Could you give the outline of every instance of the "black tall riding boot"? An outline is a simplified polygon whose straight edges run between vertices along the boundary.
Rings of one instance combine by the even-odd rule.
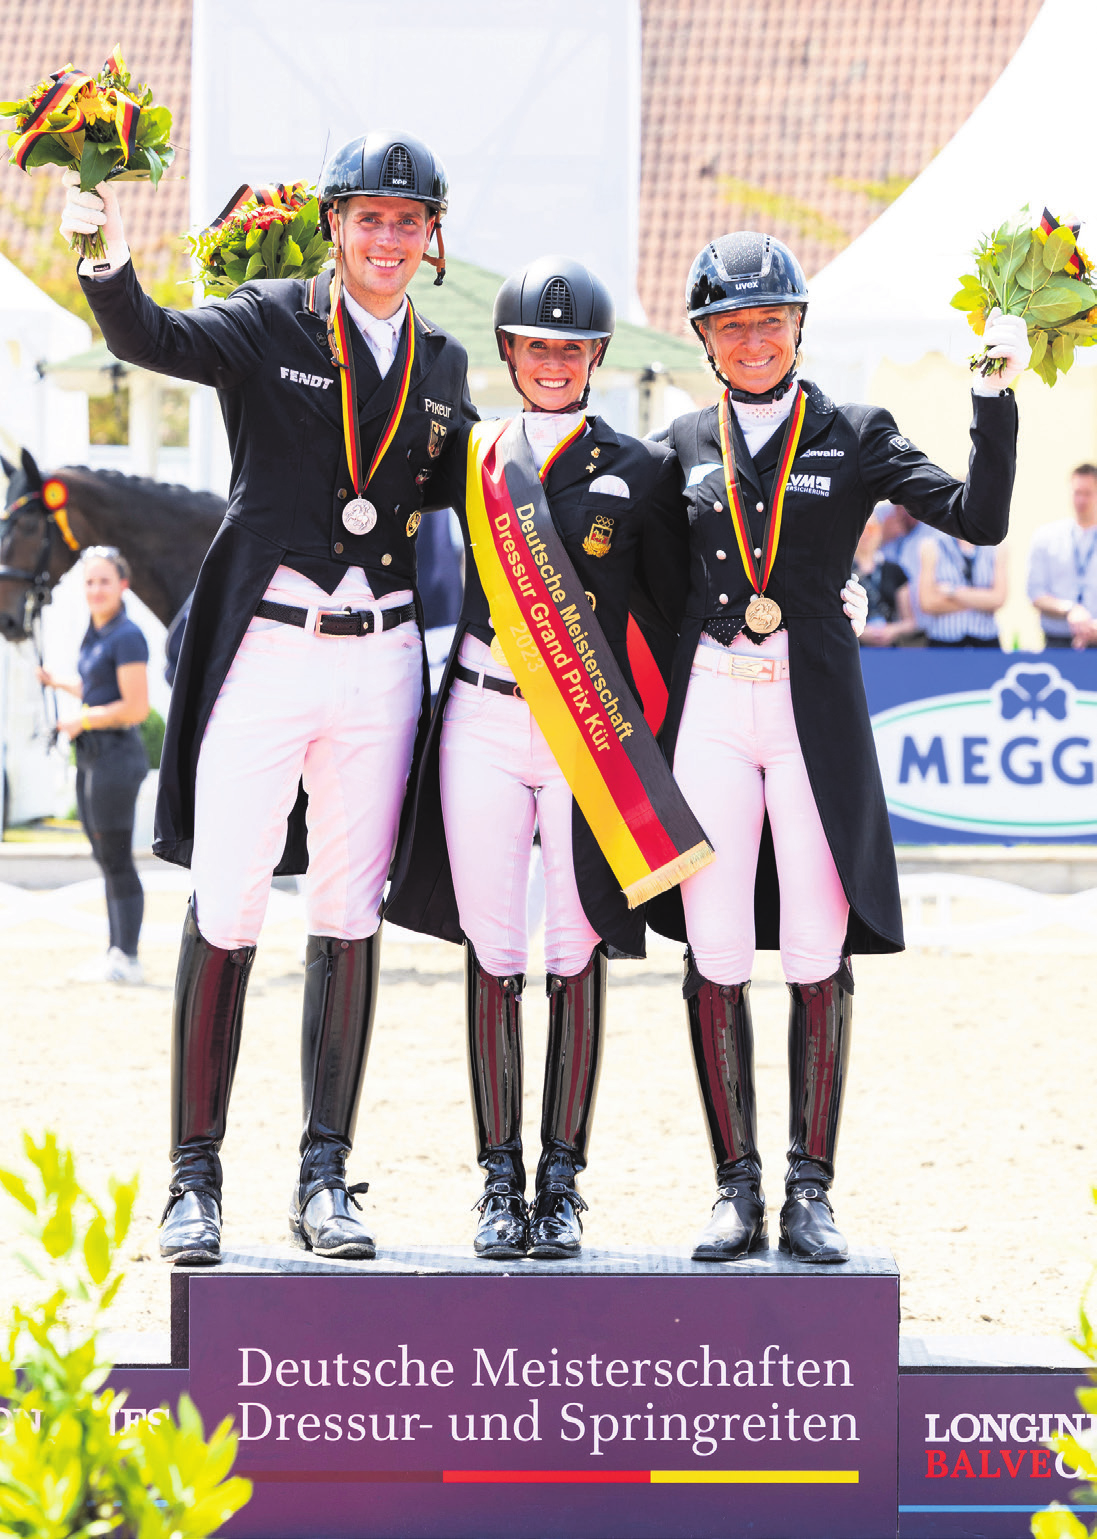
[[[848,1246],[834,1222],[828,1191],[834,1177],[834,1164],[848,1064],[854,979],[845,960],[836,974],[817,983],[788,985],[791,998],[789,1025],[790,1145],[785,1201],[780,1218],[780,1248],[802,1262],[841,1263],[848,1259]]]
[[[474,1240],[475,1253],[487,1259],[504,1260],[525,1257],[528,1240],[528,1219],[525,1197],[526,1174],[523,1161],[521,1134],[523,1067],[521,997],[525,979],[520,973],[497,978],[481,969],[470,941],[466,943],[466,1013],[470,1087],[476,1125],[477,1163],[486,1173],[485,1189],[477,1204],[481,1215]]]
[[[362,1222],[351,1211],[351,1203],[357,1208],[356,1194],[368,1190],[368,1182],[346,1187],[345,1160],[351,1150],[375,1009],[379,970],[380,930],[374,936],[354,941],[322,936],[308,936],[302,1023],[301,1064],[304,1124],[300,1145],[301,1163],[289,1213],[291,1239],[300,1246],[321,1256],[374,1259],[374,1241]]]
[[[721,986],[702,977],[687,952],[687,975],[683,986],[697,1080],[713,1151],[718,1191],[711,1218],[694,1245],[694,1261],[729,1261],[768,1246],[765,1199],[761,1189],[761,1163],[756,1141],[756,1111],[753,1056],[753,1034],[749,998],[750,982]]]
[[[579,1215],[587,1206],[575,1187],[576,1175],[585,1168],[590,1124],[597,1091],[605,1013],[608,966],[604,949],[598,946],[581,972],[571,977],[548,974],[549,1023],[541,1127],[542,1151],[537,1168],[535,1197],[530,1224],[530,1256],[537,1259],[564,1259],[577,1255],[581,1248],[582,1223]]]
[[[172,1117],[172,1178],[161,1227],[160,1252],[174,1263],[192,1265],[215,1264],[220,1258],[221,1191],[222,1176],[219,1152],[225,1133],[227,1110],[240,1044],[243,1008],[248,979],[255,954],[254,945],[229,951],[212,946],[199,932],[193,897],[187,909],[179,955],[173,1012],[171,1113]]]

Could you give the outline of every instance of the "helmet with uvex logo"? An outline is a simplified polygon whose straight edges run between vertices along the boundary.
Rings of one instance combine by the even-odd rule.
[[[693,261],[686,284],[686,300],[688,315],[694,329],[701,336],[699,321],[706,316],[745,308],[795,305],[807,310],[808,289],[802,268],[788,246],[771,236],[754,231],[740,231],[725,235],[707,244]]]
[[[322,170],[317,189],[322,233],[330,240],[331,234],[328,215],[336,200],[357,196],[402,197],[421,202],[440,219],[448,206],[448,180],[442,163],[424,143],[413,136],[372,133],[350,140],[331,155]]]

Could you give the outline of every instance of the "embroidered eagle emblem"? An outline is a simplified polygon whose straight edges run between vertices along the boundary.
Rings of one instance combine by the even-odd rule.
[[[442,451],[448,430],[447,426],[432,420],[430,426],[430,432],[428,444],[428,454],[433,459],[438,457]]]
[[[591,557],[603,557],[610,549],[614,524],[611,518],[600,515],[595,518],[588,533],[583,542],[583,551]]]

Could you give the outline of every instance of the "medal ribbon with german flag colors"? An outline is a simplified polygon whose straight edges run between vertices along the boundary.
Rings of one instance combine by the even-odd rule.
[[[549,454],[539,471],[539,480],[544,484],[553,465],[560,459],[563,454],[585,431],[587,425],[585,417],[581,417],[577,426],[564,437]]]
[[[729,397],[726,391],[721,399],[718,411],[722,459],[729,509],[744,570],[757,595],[762,595],[772,572],[781,532],[784,499],[806,412],[806,400],[803,390],[797,387],[797,395],[787,421],[774,479],[770,506],[761,543],[762,556],[760,567],[754,556],[754,543],[744,511],[738,468],[735,461],[730,421]]]
[[[354,364],[345,305],[341,297],[337,301],[333,280],[331,298],[333,302],[329,327],[335,361],[338,367],[346,457],[356,497],[362,497],[396,434],[408,399],[414,356],[415,314],[409,297],[402,349],[402,371],[394,405],[374,452],[364,481],[360,479],[362,462]]]
[[[707,865],[715,855],[683,796],[602,631],[554,523],[542,482],[551,459],[539,475],[519,417],[474,425],[469,438],[465,504],[472,550],[503,655],[631,909],[641,904]],[[577,437],[582,425],[559,446],[555,458]]]

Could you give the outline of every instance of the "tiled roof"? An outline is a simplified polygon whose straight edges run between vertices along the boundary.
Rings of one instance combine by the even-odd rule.
[[[884,204],[838,182],[879,183],[915,177],[971,113],[1015,52],[1039,9],[1042,0],[702,0],[643,0],[642,172],[640,210],[639,290],[650,324],[672,332],[682,329],[684,285],[691,261],[706,240],[733,228],[762,228],[790,242],[810,276],[868,224]],[[732,180],[763,191],[745,195],[727,185]]]
[[[682,293],[689,264],[705,239],[744,224],[768,229],[792,243],[810,275],[868,224],[883,204],[839,182],[880,183],[916,175],[966,118],[1014,54],[1042,0],[748,0],[641,0],[643,29],[642,172],[640,212],[639,288],[651,325],[679,335],[682,329]],[[93,70],[119,41],[136,76],[152,83],[157,100],[173,108],[180,155],[159,190],[133,184],[125,189],[127,235],[148,271],[152,251],[187,228],[186,148],[189,138],[191,0],[0,0],[0,99],[19,95],[44,74],[70,60]],[[17,253],[24,238],[16,211],[44,194],[41,176],[28,177],[0,162],[0,235]],[[729,178],[759,190],[751,206],[729,201]]]
[[[156,102],[173,109],[173,139],[178,148],[177,159],[156,191],[146,184],[127,184],[124,191],[127,238],[132,248],[143,255],[143,266],[163,269],[164,243],[188,227],[187,152],[189,126],[192,0],[32,0],[0,0],[0,101],[20,98],[40,79],[69,62],[93,74],[119,43],[126,63],[136,80],[151,84]],[[36,238],[28,236],[18,213],[45,204],[46,228],[55,230],[62,203],[56,169],[27,175],[7,163],[6,152],[0,160],[0,237],[10,252],[32,249]]]

